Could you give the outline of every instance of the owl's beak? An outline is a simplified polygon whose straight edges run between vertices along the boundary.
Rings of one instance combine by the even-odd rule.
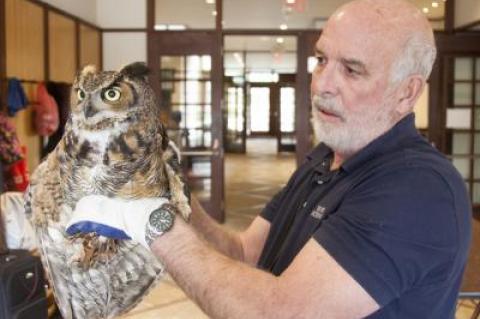
[[[86,103],[84,107],[84,114],[85,118],[89,118],[93,116],[98,112],[95,108],[90,101]]]

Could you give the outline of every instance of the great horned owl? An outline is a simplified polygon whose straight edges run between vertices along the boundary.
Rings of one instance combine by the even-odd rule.
[[[65,232],[65,227],[78,200],[85,195],[96,194],[126,198],[168,197],[171,203],[177,206],[185,219],[190,215],[189,195],[179,170],[178,152],[168,138],[159,118],[159,109],[152,90],[146,81],[147,67],[142,63],[134,63],[118,71],[97,72],[94,67],[88,66],[79,73],[74,81],[71,96],[71,115],[66,125],[64,135],[55,149],[34,172],[26,199],[26,209],[36,230],[43,261],[53,285],[56,298],[64,318],[110,318],[125,312],[134,306],[158,280],[163,272],[163,267],[149,251],[139,244],[126,240],[115,240],[98,237],[94,234],[70,237]]]

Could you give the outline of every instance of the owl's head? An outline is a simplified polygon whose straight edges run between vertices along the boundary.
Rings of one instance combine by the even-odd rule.
[[[153,91],[149,85],[146,78],[149,70],[144,63],[136,62],[124,67],[119,71],[106,71],[98,72],[94,66],[87,66],[78,73],[73,83],[71,97],[71,113],[72,125],[77,128],[92,131],[99,131],[116,127],[123,124],[128,125],[142,121],[158,121],[158,109],[155,100]]]

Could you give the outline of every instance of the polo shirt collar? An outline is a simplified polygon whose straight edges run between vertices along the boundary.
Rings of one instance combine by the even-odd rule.
[[[322,143],[319,143],[306,157],[307,161],[308,161],[313,169],[321,173],[324,173],[329,170],[329,167],[325,167],[327,166],[321,164],[333,157],[333,152],[326,144]]]
[[[343,163],[341,167],[347,172],[353,170],[360,165],[371,159],[372,157],[390,152],[394,149],[398,149],[399,145],[403,142],[412,138],[418,138],[419,134],[415,126],[415,117],[414,113],[411,113],[402,119],[388,131],[374,140],[356,154]]]

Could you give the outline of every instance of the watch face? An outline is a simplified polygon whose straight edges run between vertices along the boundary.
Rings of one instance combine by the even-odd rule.
[[[163,206],[155,210],[150,214],[149,221],[150,226],[156,231],[154,232],[163,233],[167,231],[173,226],[174,218],[174,213],[172,213],[167,205],[163,205]]]
[[[172,228],[174,221],[176,212],[176,208],[170,204],[164,204],[160,207],[151,212],[148,223],[146,226],[145,235],[145,239],[146,243],[150,246],[155,239]]]

